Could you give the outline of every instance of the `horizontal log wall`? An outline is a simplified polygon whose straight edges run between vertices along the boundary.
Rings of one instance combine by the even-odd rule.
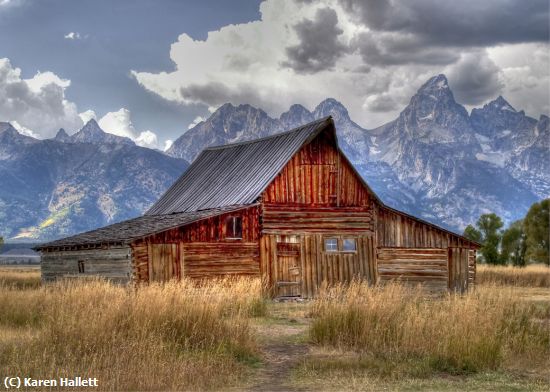
[[[458,236],[444,230],[417,220],[404,214],[393,211],[383,207],[379,207],[377,217],[377,224],[378,246],[383,247],[438,248],[445,249],[449,247],[456,247],[471,248],[474,246],[470,242]]]
[[[351,165],[339,152],[332,134],[328,133],[323,133],[314,140],[305,146],[297,153],[293,157],[263,193],[262,200],[266,203],[294,205],[319,206],[369,206],[372,198]]]
[[[377,253],[377,266],[379,281],[383,283],[393,280],[413,284],[421,284],[427,288],[434,291],[447,291],[449,276],[448,270],[447,249],[421,248],[378,248]]]
[[[128,283],[131,278],[131,251],[129,247],[116,247],[118,248],[96,249],[73,251],[45,252],[42,254],[41,269],[42,282],[49,282],[61,278],[72,278],[98,276],[106,278],[117,283]],[[78,261],[84,261],[84,273],[79,273]]]
[[[258,243],[202,243],[198,242],[182,244],[184,251],[184,276],[191,278],[197,278],[218,277],[231,275],[248,276],[260,276],[259,248]]]
[[[161,263],[167,267],[164,275],[169,274],[175,279],[182,277],[200,278],[229,275],[236,275],[259,276],[259,206],[253,206],[196,222],[189,225],[173,229],[147,237],[132,244],[134,279],[138,282],[147,282],[154,280],[151,274],[151,270],[155,261],[155,248],[159,252],[159,247],[166,247],[171,244],[175,246],[167,247],[173,255],[168,257],[171,264]],[[238,216],[242,218],[242,239],[234,239],[226,238],[226,218],[232,216]]]
[[[277,232],[309,232],[313,231],[318,232],[358,232],[363,233],[367,232],[374,233],[374,222],[372,210],[366,207],[308,207],[300,207],[284,205],[268,204],[263,204],[262,223],[262,233],[269,233],[270,231]]]

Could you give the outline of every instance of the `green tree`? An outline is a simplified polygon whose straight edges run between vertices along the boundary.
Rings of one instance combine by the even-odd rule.
[[[525,256],[527,248],[526,239],[526,235],[524,229],[524,224],[523,220],[519,220],[512,223],[502,234],[501,251],[501,258],[504,263],[510,263],[516,266],[526,266],[526,258]]]
[[[500,229],[503,227],[503,223],[500,217],[493,213],[481,215],[476,223],[476,227],[469,225],[465,228],[464,235],[465,237],[474,241],[479,242],[482,246],[479,251],[483,261],[489,264],[501,264],[505,262],[500,256],[499,251],[499,247],[501,239],[501,233]]]
[[[465,237],[469,239],[470,240],[480,243],[482,243],[482,236],[481,232],[471,225],[468,225],[465,229],[463,235]]]
[[[550,266],[550,256],[549,243],[550,231],[549,226],[550,214],[549,209],[550,199],[546,199],[538,203],[533,204],[529,210],[524,220],[524,227],[526,238],[526,258],[529,262],[544,263]]]

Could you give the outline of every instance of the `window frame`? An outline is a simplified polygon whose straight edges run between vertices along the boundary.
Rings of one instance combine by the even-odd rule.
[[[225,235],[226,239],[231,240],[242,240],[243,238],[243,231],[242,216],[233,215],[231,216],[226,217],[225,222]],[[232,226],[231,231],[232,236],[228,235],[230,234],[229,230],[229,223]],[[240,230],[240,233],[235,232],[238,226]],[[238,224],[237,226],[237,222],[241,222]],[[240,234],[240,237],[237,235]]]
[[[338,253],[339,251],[339,244],[338,237],[325,237],[323,241],[324,249],[325,252],[328,253]],[[329,249],[327,246],[328,241],[332,241],[334,239],[336,248],[334,249]]]
[[[356,253],[357,251],[357,238],[353,237],[343,237],[342,240],[342,248],[341,252],[344,253]],[[346,241],[353,241],[353,249],[349,250],[347,250],[345,249],[345,245]]]

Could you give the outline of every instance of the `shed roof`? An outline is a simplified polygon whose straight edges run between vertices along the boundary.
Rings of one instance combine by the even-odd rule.
[[[335,133],[333,119],[329,116],[286,132],[259,139],[204,149],[201,153],[184,173],[146,213],[146,215],[157,215],[200,210],[240,204],[249,204],[254,202],[300,148],[306,143],[312,140],[323,130],[330,125]]]
[[[50,248],[59,248],[72,246],[110,244],[116,243],[127,244],[137,239],[173,228],[192,223],[199,220],[219,215],[224,213],[238,210],[250,206],[228,206],[224,208],[216,208],[205,210],[164,215],[146,215],[107,226],[97,229],[61,239],[37,246],[35,249],[40,250]]]

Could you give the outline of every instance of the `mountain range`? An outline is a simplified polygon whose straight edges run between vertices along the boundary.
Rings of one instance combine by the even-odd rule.
[[[209,118],[182,134],[165,154],[137,146],[129,139],[105,133],[93,119],[71,137],[61,129],[54,139],[40,141],[20,134],[7,123],[0,123],[0,227],[4,236],[37,240],[55,238],[138,215],[147,209],[205,147],[253,139],[289,129],[315,119],[331,115],[335,121],[340,145],[363,177],[386,204],[456,231],[473,222],[483,213],[495,212],[509,222],[523,216],[532,203],[550,195],[550,127],[548,116],[542,115],[536,120],[513,108],[502,96],[470,112],[456,102],[445,75],[436,75],[423,85],[396,119],[374,129],[364,129],[351,119],[347,110],[341,103],[331,98],[324,100],[312,111],[296,103],[276,119],[252,105],[222,105]]]
[[[167,156],[161,152],[137,146],[129,139],[106,133],[91,119],[81,130],[71,136],[61,129],[54,139],[38,140],[21,134],[8,123],[0,123],[0,234],[7,239],[16,239],[31,241],[51,239],[88,230],[110,223],[141,215],[189,165],[187,161]]]

